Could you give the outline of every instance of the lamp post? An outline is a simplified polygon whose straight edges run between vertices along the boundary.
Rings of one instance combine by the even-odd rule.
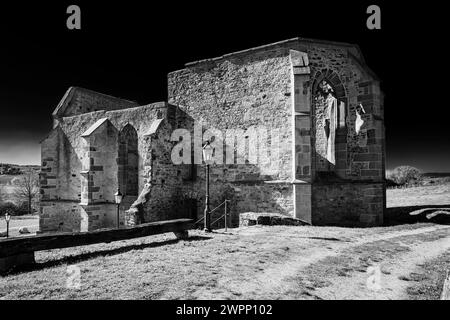
[[[207,141],[204,146],[203,149],[203,156],[206,166],[206,193],[205,200],[204,221],[204,228],[206,232],[211,232],[209,202],[209,167],[211,163],[212,165],[213,148],[211,146],[209,141]]]
[[[123,196],[121,193],[119,188],[118,188],[116,193],[115,194],[115,202],[117,205],[117,227],[119,230],[120,224],[120,203],[122,202]]]
[[[8,239],[9,235],[9,224],[11,216],[10,217],[9,213],[6,213],[5,215],[5,219],[7,227],[6,232],[6,236]]]

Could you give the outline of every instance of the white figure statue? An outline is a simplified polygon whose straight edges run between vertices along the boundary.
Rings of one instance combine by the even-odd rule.
[[[335,157],[335,139],[337,124],[337,99],[332,95],[333,90],[329,84],[324,83],[322,87],[323,91],[328,94],[326,100],[327,108],[325,112],[325,121],[324,126],[328,132],[327,137],[327,147],[326,158],[328,162],[334,165],[336,164]]]
[[[357,107],[356,112],[356,117],[355,126],[356,134],[359,134],[360,130],[364,123],[364,121],[361,116],[363,114],[365,114],[365,111],[362,105],[363,104],[359,104],[359,111]]]

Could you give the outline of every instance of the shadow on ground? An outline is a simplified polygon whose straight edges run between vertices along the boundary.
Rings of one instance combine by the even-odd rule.
[[[440,205],[426,205],[414,206],[396,207],[386,208],[384,219],[384,226],[392,226],[404,224],[412,224],[422,222],[434,223],[439,224],[450,224],[450,214],[440,214],[430,219],[427,218],[427,214],[429,214],[438,209],[447,208],[450,210],[450,204],[444,204]],[[418,210],[422,210],[426,209],[426,210],[420,214],[416,215],[410,215],[410,213]]]
[[[192,236],[185,240],[173,239],[164,241],[140,244],[129,245],[110,249],[100,250],[72,255],[66,256],[59,259],[51,260],[40,263],[36,263],[15,268],[4,273],[0,273],[1,276],[11,275],[25,272],[36,271],[47,268],[58,266],[62,264],[74,264],[91,259],[103,256],[111,256],[125,253],[134,250],[140,250],[150,248],[154,248],[174,244],[182,241],[186,242],[201,241],[212,239],[212,237],[200,236]]]

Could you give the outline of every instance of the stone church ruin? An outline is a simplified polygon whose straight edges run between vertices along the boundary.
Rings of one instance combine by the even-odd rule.
[[[205,141],[203,134],[213,127],[216,133],[239,129],[245,133],[242,139],[218,134],[213,141],[216,149],[216,164],[211,166],[210,185],[210,202],[212,207],[229,198],[232,222],[237,225],[240,214],[248,212],[275,213],[300,219],[313,225],[377,226],[382,224],[386,199],[384,178],[385,166],[385,146],[383,98],[376,75],[369,69],[358,46],[351,44],[299,38],[284,41],[186,64],[185,68],[168,74],[168,101],[144,105],[77,87],[70,87],[53,113],[53,129],[41,144],[42,154],[42,170],[40,176],[40,232],[67,231],[85,231],[116,226],[117,212],[114,195],[119,187],[124,196],[120,209],[120,225],[126,225],[188,217],[195,219],[203,214],[205,193],[205,170],[195,146],[179,151],[183,158],[193,160],[174,164],[172,152],[183,138],[173,133],[182,130]],[[271,144],[267,152],[258,152],[258,162],[248,162],[249,148],[262,151],[264,140]],[[270,128],[265,137],[258,133],[252,141],[246,133],[253,127]],[[239,142],[244,142],[245,150],[237,147]],[[264,157],[272,158],[269,165],[264,161]],[[203,129],[194,130],[200,122]],[[271,151],[277,148],[276,157]]]

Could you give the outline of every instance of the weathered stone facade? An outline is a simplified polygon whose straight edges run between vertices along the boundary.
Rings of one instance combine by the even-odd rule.
[[[40,176],[41,194],[40,230],[44,232],[49,231],[83,231],[107,227],[114,227],[117,223],[117,208],[114,202],[114,195],[118,187],[125,196],[120,209],[120,224],[124,224],[125,212],[137,198],[138,190],[142,190],[146,183],[152,183],[157,201],[151,201],[148,205],[148,209],[154,211],[155,207],[170,206],[173,191],[171,187],[179,183],[176,168],[170,164],[172,172],[165,168],[170,161],[170,150],[172,145],[169,139],[173,129],[166,115],[175,107],[163,102],[142,106],[124,100],[108,97],[118,105],[85,113],[86,105],[80,114],[76,114],[78,96],[82,95],[85,104],[96,105],[99,97],[104,100],[104,95],[79,88],[70,88],[71,95],[67,93],[61,104],[66,106],[55,114],[54,128],[50,134],[42,143],[42,168]],[[170,210],[161,210],[148,220],[158,220],[169,219],[173,217]]]
[[[211,198],[212,208],[226,199],[230,200],[233,224],[238,224],[238,214],[245,212],[267,212],[288,215],[316,225],[353,225],[370,226],[382,224],[385,204],[383,97],[376,77],[365,64],[359,48],[355,45],[297,38],[189,64],[184,69],[168,73],[168,102],[141,106],[136,103],[99,94],[81,88],[70,88],[54,113],[54,129],[42,144],[41,203],[40,231],[69,230],[89,230],[116,225],[114,194],[118,186],[126,196],[121,206],[121,224],[128,224],[190,216],[200,216],[203,210],[205,174],[201,160],[201,148],[190,150],[195,164],[175,164],[170,155],[180,140],[173,130],[183,128],[194,137],[205,131],[203,141],[214,135],[215,163],[211,168]],[[241,139],[227,133],[231,130],[242,132]],[[128,210],[140,194],[140,200],[135,203],[136,210]]]

